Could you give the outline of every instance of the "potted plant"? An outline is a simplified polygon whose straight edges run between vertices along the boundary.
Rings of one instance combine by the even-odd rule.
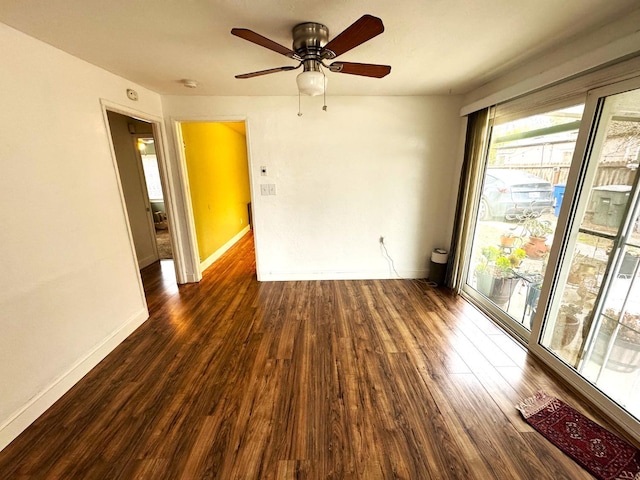
[[[533,218],[529,218],[524,222],[523,227],[525,231],[529,234],[529,240],[523,247],[528,257],[534,259],[538,259],[542,258],[548,249],[546,242],[549,235],[554,232],[550,222]]]
[[[516,241],[516,240],[520,237],[513,232],[513,231],[508,230],[503,232],[502,232],[500,236],[500,245],[504,247],[513,247]]]
[[[640,314],[633,314],[629,312],[624,313],[622,320],[619,319],[619,313],[610,308],[605,311],[599,333],[593,353],[593,359],[600,363],[604,360],[604,355],[607,350],[610,339],[619,323],[620,327],[612,346],[609,358],[606,364],[606,368],[620,372],[630,373],[640,368]]]
[[[476,270],[477,288],[479,292],[486,296],[497,305],[502,307],[506,304],[510,297],[516,284],[519,279],[515,276],[512,263],[508,255],[503,252],[497,247],[493,246],[482,248],[480,259]]]
[[[580,318],[577,316],[583,312],[582,306],[571,304],[562,304],[554,325],[554,329],[551,346],[555,350],[563,348],[569,345],[575,338],[580,328]]]

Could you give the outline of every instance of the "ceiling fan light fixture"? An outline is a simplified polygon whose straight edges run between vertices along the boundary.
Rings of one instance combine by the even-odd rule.
[[[310,96],[316,96],[324,93],[326,84],[326,76],[320,71],[305,71],[299,74],[296,79],[298,87],[300,93]]]

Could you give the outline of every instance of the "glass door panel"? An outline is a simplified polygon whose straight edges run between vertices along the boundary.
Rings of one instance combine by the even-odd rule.
[[[579,105],[524,118],[494,126],[492,130],[471,252],[470,266],[464,288],[465,292],[492,312],[522,338],[528,338],[532,320],[536,311],[547,262],[549,246],[552,241],[562,200],[584,106]]]
[[[588,150],[588,158],[580,186],[574,226],[565,249],[566,265],[554,297],[554,307],[543,327],[541,344],[633,415],[640,419],[640,206],[638,184],[638,167],[640,163],[640,89],[606,97],[600,104],[598,125]]]

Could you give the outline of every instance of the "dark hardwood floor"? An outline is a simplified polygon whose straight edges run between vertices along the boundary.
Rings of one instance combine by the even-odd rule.
[[[444,291],[410,280],[256,282],[252,235],[248,235],[206,272],[201,283],[176,287],[170,260],[143,270],[151,318],[0,454],[0,479],[347,479],[582,479],[593,478],[521,420],[513,405],[541,388],[558,396],[603,425],[611,426],[552,376],[521,347],[466,302]]]

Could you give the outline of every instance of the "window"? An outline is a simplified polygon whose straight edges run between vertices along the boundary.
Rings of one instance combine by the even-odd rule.
[[[138,141],[138,146],[141,156],[145,180],[150,201],[159,200],[163,200],[163,195],[159,169],[155,150],[155,146],[153,138],[140,138]]]
[[[528,337],[540,294],[540,288],[545,278],[549,247],[553,238],[583,110],[583,104],[509,121],[493,127],[481,192],[467,278],[465,289],[487,308],[498,312],[511,330],[524,338]]]

